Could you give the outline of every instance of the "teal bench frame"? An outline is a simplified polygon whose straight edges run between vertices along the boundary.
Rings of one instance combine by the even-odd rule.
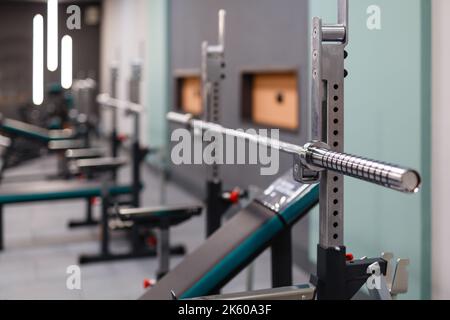
[[[0,194],[0,251],[4,250],[4,216],[3,218],[4,208],[6,205],[37,202],[52,201],[64,200],[81,199],[86,199],[89,206],[91,198],[101,197],[103,192],[103,188],[101,184],[87,183],[84,188],[65,190],[56,190],[52,192],[22,193],[19,192],[15,194]],[[118,185],[116,186],[112,186],[108,188],[108,194],[112,196],[129,195],[134,192],[134,187],[131,185]],[[88,210],[88,216],[87,220],[92,219],[90,216],[90,210]],[[42,182],[47,184],[52,182]]]

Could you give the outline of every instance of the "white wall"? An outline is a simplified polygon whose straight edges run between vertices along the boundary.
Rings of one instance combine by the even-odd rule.
[[[450,242],[450,149],[450,36],[448,32],[448,17],[450,17],[450,0],[433,0],[432,17],[433,39],[432,50],[433,72],[432,79],[433,83],[432,130],[433,151],[432,164],[432,277],[432,294],[434,299],[450,299],[450,252],[449,248]]]
[[[101,33],[101,92],[109,93],[110,89],[110,66],[113,61],[118,63],[119,69],[118,99],[128,99],[128,83],[131,72],[131,63],[137,59],[141,60],[143,64],[142,82],[141,91],[141,103],[148,107],[147,85],[148,81],[147,65],[149,41],[148,32],[149,0],[105,0],[103,3],[103,13]],[[119,115],[119,132],[129,134],[132,132],[132,120]],[[146,130],[147,119],[147,114],[142,115],[141,136],[143,143],[147,143],[148,137]],[[107,132],[110,127],[110,117],[104,113],[104,123],[102,124]]]

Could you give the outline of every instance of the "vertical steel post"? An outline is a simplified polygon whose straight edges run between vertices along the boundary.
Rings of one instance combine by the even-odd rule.
[[[334,25],[323,25],[321,18],[313,17],[312,28],[312,42],[311,46],[312,70],[312,93],[311,97],[312,109],[312,139],[324,143],[332,151],[343,153],[344,149],[344,79],[346,75],[344,64],[346,54],[345,50],[348,40],[348,0],[338,0],[338,23]],[[347,298],[346,250],[344,244],[344,176],[324,169],[316,178],[320,183],[320,219],[319,242],[317,250],[317,291],[318,299],[343,299]]]
[[[209,122],[220,123],[221,118],[220,115],[221,83],[225,78],[225,22],[226,12],[220,9],[218,16],[219,16],[219,24],[218,45],[209,45],[207,41],[202,43],[202,85],[203,109],[205,121]],[[219,164],[214,164],[208,167],[207,197],[206,228],[207,238],[220,227],[221,219],[226,207],[221,199],[222,189],[222,183],[220,177]]]
[[[313,119],[313,140],[324,142],[332,151],[343,152],[344,148],[344,82],[345,70],[344,66],[345,52],[348,36],[348,27],[347,20],[348,0],[338,0],[338,25],[322,25],[321,19],[313,18],[312,33],[312,94],[311,98]],[[344,189],[343,176],[331,172],[323,171],[320,178],[320,245],[327,248],[342,246],[344,242],[343,209]],[[331,35],[336,38],[332,38],[326,30],[345,30],[343,35],[337,31]]]
[[[140,114],[137,112],[133,113],[134,121],[133,133],[132,150],[132,165],[133,197],[133,201],[132,205],[135,207],[140,207],[140,191],[141,185],[140,181],[141,169],[141,160],[140,131]],[[137,62],[132,64],[132,73],[130,81],[129,90],[129,98],[131,102],[136,103],[140,103],[140,89],[142,74],[142,67],[141,63]]]

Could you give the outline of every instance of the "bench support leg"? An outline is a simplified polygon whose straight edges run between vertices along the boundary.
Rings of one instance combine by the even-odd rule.
[[[159,262],[159,268],[156,275],[158,280],[165,276],[169,272],[170,268],[170,231],[168,227],[163,227],[159,230],[159,234],[157,246],[157,254]]]
[[[292,285],[292,251],[291,232],[291,228],[288,228],[275,238],[272,244],[271,249],[271,257],[272,279],[272,287],[275,288],[290,286]]]
[[[222,217],[230,207],[230,202],[225,202],[222,196],[223,191],[222,182],[218,181],[208,181],[207,184],[206,215],[206,236],[207,238],[217,231],[221,226]]]
[[[101,233],[102,231],[101,240],[100,253],[92,255],[81,255],[79,258],[79,264],[87,264],[103,262],[108,262],[140,258],[157,257],[157,253],[155,249],[143,249],[137,250],[134,248],[126,253],[111,253],[109,245],[110,238],[109,229],[109,221],[108,210],[110,206],[110,201],[109,196],[103,196],[102,210]],[[167,250],[168,255],[183,255],[187,252],[183,245],[177,245],[171,247],[167,246]]]
[[[100,250],[102,255],[108,255],[109,253],[109,221],[108,213],[109,203],[109,196],[104,196],[102,201],[101,214],[101,246]]]
[[[102,223],[101,253],[92,255],[84,255],[80,256],[79,261],[80,264],[90,264],[94,263],[118,261],[133,259],[156,257],[160,258],[159,268],[157,277],[159,278],[165,275],[169,270],[169,260],[171,255],[185,255],[186,250],[184,245],[178,245],[170,246],[169,231],[167,227],[167,232],[160,233],[160,239],[158,239],[158,245],[156,250],[152,248],[141,248],[137,249],[132,247],[129,252],[121,253],[114,253],[110,252],[109,243],[109,237],[108,220],[106,217]],[[108,207],[106,206],[104,210],[104,214],[106,213],[107,218]],[[162,254],[159,254],[160,250]]]
[[[86,218],[83,220],[76,220],[69,222],[68,226],[72,229],[77,228],[84,227],[97,226],[99,223],[99,221],[93,218],[93,206],[92,202],[93,198],[86,198]]]

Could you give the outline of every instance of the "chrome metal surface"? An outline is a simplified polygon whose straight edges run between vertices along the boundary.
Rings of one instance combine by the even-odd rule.
[[[192,300],[257,300],[261,301],[268,300],[313,300],[315,296],[315,287],[311,285],[304,285],[302,286],[296,286],[279,288],[249,292],[238,293],[234,294],[229,294],[210,296],[194,299]]]
[[[202,91],[203,101],[204,119],[209,122],[220,123],[221,117],[220,118],[221,84],[225,77],[225,22],[226,14],[225,10],[220,10],[218,14],[218,45],[211,45],[207,42],[203,42],[202,47]],[[214,164],[206,168],[209,172],[208,176],[213,180],[218,179],[220,173],[218,164]]]
[[[109,94],[103,93],[105,94],[99,94],[97,98],[97,102],[101,105],[113,109],[118,109],[131,113],[141,113],[145,112],[145,107],[140,104],[134,103],[129,101],[116,99],[117,98],[112,98]]]
[[[418,172],[414,170],[400,167],[383,162],[371,160],[360,157],[318,148],[311,147],[308,149],[307,162],[336,173],[352,177],[399,191],[407,193],[415,193],[419,191],[421,183],[421,178]]]
[[[342,25],[326,25],[328,26],[323,26],[322,31],[322,33],[323,41],[328,42],[344,42],[346,38],[346,28]]]
[[[386,275],[385,275],[387,283],[388,288],[392,288],[393,272],[392,260],[394,256],[393,253],[389,252],[383,252],[381,256],[381,258],[385,260],[387,262],[386,271]]]
[[[328,145],[330,150],[342,153],[344,149],[344,54],[348,39],[348,0],[337,0],[338,24],[323,24],[321,19],[317,17],[313,18],[312,26],[311,45],[312,51],[311,55],[312,63],[312,91],[311,95],[312,111],[312,135],[313,139]],[[299,180],[306,183],[310,180],[320,180],[320,230],[319,243],[324,247],[338,247],[344,245],[344,181],[338,174],[326,170],[314,176],[314,170],[302,169],[299,174]]]
[[[110,86],[111,86],[110,90],[112,99],[113,98],[117,98],[118,96],[118,88],[119,70],[118,65],[114,62],[111,66],[110,71],[111,81]],[[117,111],[116,109],[112,109],[112,118],[111,120],[113,124],[114,127],[115,125],[116,127],[118,118]]]
[[[271,148],[299,157],[303,165],[315,170],[328,170],[338,174],[346,175],[352,177],[405,193],[415,193],[420,189],[421,179],[419,173],[414,170],[378,161],[365,159],[365,158],[354,156],[339,152],[335,152],[324,147],[324,143],[309,143],[304,146],[300,146],[284,142],[264,136],[251,134],[238,130],[230,129],[216,124],[194,119],[191,115],[186,115],[170,112],[167,116],[167,120],[185,125],[195,131],[202,132],[206,130],[244,140]]]
[[[142,67],[142,63],[139,61],[134,61],[131,65],[131,77],[129,83],[129,101],[137,105],[139,104],[141,97],[141,93],[140,89],[141,87]],[[141,121],[139,116],[141,112],[133,111],[134,115],[135,115],[133,120],[134,124],[133,128],[134,142],[138,141],[139,139]],[[142,109],[143,111],[143,106]]]
[[[407,268],[410,263],[410,259],[398,259],[397,262],[392,282],[392,285],[390,289],[391,295],[395,297],[399,294],[403,294],[407,292],[408,290],[409,285],[408,278],[408,272]]]

